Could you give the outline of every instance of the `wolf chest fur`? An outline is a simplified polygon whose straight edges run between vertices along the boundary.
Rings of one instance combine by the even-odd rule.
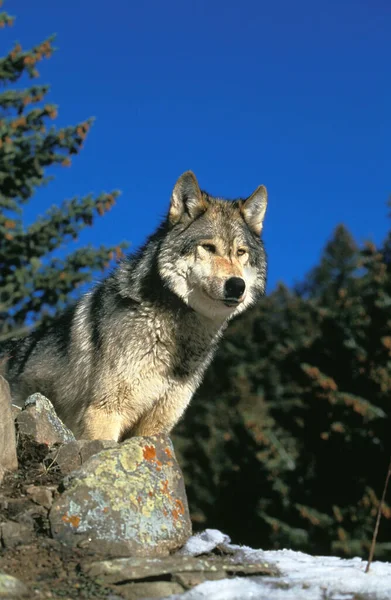
[[[151,435],[170,432],[184,412],[216,350],[218,342],[229,321],[255,303],[264,294],[266,279],[266,253],[260,236],[267,204],[266,189],[261,185],[248,199],[228,200],[216,198],[201,190],[193,173],[185,172],[174,187],[167,217],[138,252],[128,257],[106,278],[45,329],[39,328],[27,337],[7,343],[0,350],[0,354],[9,358],[3,364],[4,373],[10,383],[14,400],[21,404],[30,393],[40,391],[51,399],[59,415],[78,437],[121,440],[132,435]]]

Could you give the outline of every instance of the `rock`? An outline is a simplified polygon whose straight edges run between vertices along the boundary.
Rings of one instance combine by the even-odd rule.
[[[18,406],[12,403],[11,408],[13,419],[14,419],[18,416],[22,409]]]
[[[117,446],[117,442],[110,440],[75,440],[56,448],[52,448],[47,458],[57,463],[61,471],[64,475],[68,474],[77,469],[83,464],[92,456],[105,449]]]
[[[21,496],[17,498],[0,498],[0,510],[4,511],[7,516],[8,520],[22,524],[32,531],[36,528],[37,524],[42,521],[43,518],[47,518],[48,514],[48,509],[33,503],[28,496]]]
[[[50,451],[47,457],[47,461],[55,463],[59,466],[63,475],[66,475],[79,468],[82,464],[81,459],[79,442],[75,440],[62,445],[53,447]]]
[[[0,510],[6,514],[9,518],[13,519],[29,505],[30,503],[26,501],[26,498],[21,496],[16,498],[11,498],[7,496],[2,495],[0,498]]]
[[[117,447],[118,443],[113,440],[78,440],[80,451],[81,460],[83,464],[90,458],[103,450],[110,448]]]
[[[26,492],[33,502],[44,507],[48,509],[52,506],[53,499],[53,495],[52,490],[47,487],[31,485],[26,488]]]
[[[196,586],[206,581],[226,579],[228,577],[225,571],[221,570],[216,571],[193,572],[185,573],[180,572],[174,575],[174,579],[183,586],[186,590]]]
[[[160,435],[148,437],[134,437],[115,447],[102,451],[88,460],[82,467],[64,479],[65,492],[54,502],[49,516],[53,537],[72,545],[83,545],[112,556],[162,556],[181,547],[191,534],[191,525],[182,474],[176,460],[172,444],[167,436]]]
[[[18,464],[16,450],[16,441],[14,421],[12,412],[10,390],[8,382],[0,375],[0,482],[1,482],[6,471],[13,471],[18,468]]]
[[[141,598],[156,598],[167,597],[171,594],[180,594],[189,589],[206,581],[224,579],[235,576],[274,576],[279,574],[277,567],[265,561],[250,562],[244,561],[238,561],[237,557],[216,555],[199,557],[177,555],[160,558],[132,557],[86,563],[81,565],[82,571],[93,579],[97,579],[107,585],[117,586],[128,600],[137,600]]]
[[[64,425],[57,415],[51,402],[44,396],[39,393],[35,393],[28,398],[25,403],[25,407],[16,417],[19,432],[34,439],[36,442],[45,444],[51,446],[56,443],[67,443],[75,440],[73,433]]]
[[[24,510],[15,516],[15,520],[19,523],[27,527],[29,531],[34,531],[38,529],[42,531],[44,529],[49,532],[48,514],[48,510],[42,506],[38,505],[33,505],[31,509]]]
[[[140,600],[144,599],[148,600],[166,598],[174,594],[181,594],[185,592],[187,588],[184,587],[177,582],[165,581],[155,581],[153,582],[144,582],[130,583],[121,585],[121,592],[127,600]]]
[[[0,599],[8,599],[24,597],[31,596],[30,592],[23,582],[11,576],[4,573],[0,573]]]
[[[239,562],[237,558],[216,556],[203,557],[183,556],[176,555],[162,558],[142,558],[134,557],[100,561],[83,564],[82,569],[88,576],[101,579],[106,583],[122,584],[123,582],[162,577],[173,575],[175,580],[181,582],[188,581],[186,585],[194,585],[208,579],[219,579],[234,575],[260,575],[277,576],[279,572],[275,565],[271,565],[265,561],[251,562]],[[193,577],[195,581],[193,584],[189,583]]]
[[[32,541],[34,534],[33,530],[29,527],[23,524],[12,521],[8,521],[0,525],[1,539],[2,543],[5,548],[11,548]]]

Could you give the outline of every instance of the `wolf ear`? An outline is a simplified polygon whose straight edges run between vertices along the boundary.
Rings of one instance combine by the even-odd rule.
[[[242,213],[245,220],[250,229],[258,235],[260,235],[267,206],[267,191],[264,185],[260,185],[252,195],[245,200],[242,206]]]
[[[192,219],[193,219],[201,213],[205,211],[207,207],[205,200],[204,200],[196,178],[192,171],[188,171],[181,175],[175,185],[171,198],[169,213],[168,217],[171,225],[174,225],[180,221],[182,217],[186,215]]]

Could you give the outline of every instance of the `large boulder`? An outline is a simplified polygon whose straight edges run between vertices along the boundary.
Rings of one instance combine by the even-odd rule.
[[[18,464],[16,450],[16,444],[14,420],[12,412],[10,390],[8,382],[0,375],[0,482],[1,482],[6,471],[13,471],[18,468]]]
[[[163,556],[182,547],[191,534],[191,524],[182,474],[176,460],[171,440],[166,435],[146,437],[133,437],[117,447],[107,449],[92,457],[79,469],[67,476],[63,482],[65,490],[52,506],[49,516],[53,537],[72,545],[86,546],[112,556]]]

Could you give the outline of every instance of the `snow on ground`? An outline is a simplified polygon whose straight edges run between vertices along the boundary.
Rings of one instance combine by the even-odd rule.
[[[195,556],[213,550],[217,545],[230,550],[239,562],[253,562],[264,561],[279,568],[282,575],[278,577],[254,577],[236,578],[205,582],[182,594],[168,596],[169,600],[391,600],[391,563],[383,562],[372,563],[369,573],[365,573],[366,562],[359,558],[349,559],[342,559],[335,557],[312,556],[291,550],[269,551],[255,550],[248,547],[230,544],[230,538],[217,530],[208,529],[190,538],[179,554]]]

